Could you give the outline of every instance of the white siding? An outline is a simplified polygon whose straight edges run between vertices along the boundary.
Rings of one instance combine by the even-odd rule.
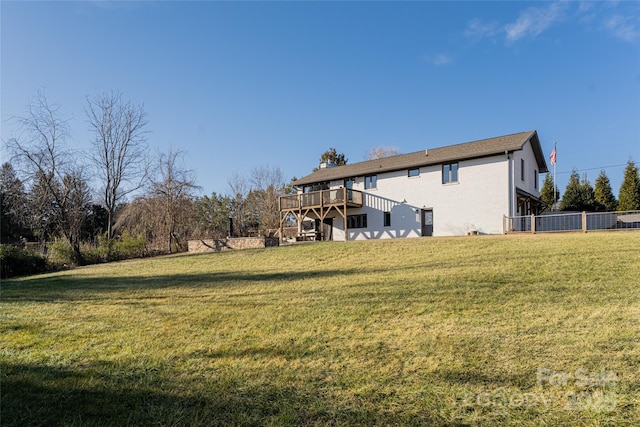
[[[516,187],[521,189],[539,198],[540,180],[538,173],[538,188],[536,188],[534,178],[534,170],[539,172],[537,162],[532,148],[530,143],[526,143],[523,149],[514,153],[516,171],[515,176],[515,181]],[[520,178],[522,177],[521,172],[521,160],[524,160],[525,169],[524,170],[524,181]]]
[[[353,186],[355,190],[363,191],[364,207],[357,209],[348,209],[348,215],[367,214],[367,228],[349,229],[349,240],[407,237],[418,237],[422,235],[421,221],[422,209],[433,210],[433,236],[449,236],[462,235],[474,230],[481,234],[501,234],[503,230],[503,215],[510,215],[510,208],[515,200],[515,189],[511,182],[517,187],[535,196],[540,196],[534,184],[534,171],[538,168],[531,145],[527,143],[522,149],[508,155],[504,154],[458,162],[458,182],[442,184],[442,164],[420,168],[420,176],[409,178],[407,169],[379,174],[377,178],[377,188],[364,190],[364,176],[357,177]],[[345,240],[343,218],[333,211],[328,217],[333,217],[333,240]],[[384,212],[391,212],[391,225],[384,227]],[[330,182],[332,189],[344,186],[343,179]],[[524,180],[521,179],[521,160],[525,160]]]

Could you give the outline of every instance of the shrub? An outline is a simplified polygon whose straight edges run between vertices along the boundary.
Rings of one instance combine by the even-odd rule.
[[[143,235],[132,236],[126,231],[117,239],[108,239],[105,235],[98,237],[98,247],[83,249],[83,257],[86,264],[93,264],[142,257],[146,255],[146,241]]]
[[[70,244],[66,240],[57,239],[49,246],[48,253],[48,261],[53,264],[60,267],[66,266],[70,266],[75,264],[75,259],[73,251]]]
[[[34,274],[44,272],[48,269],[48,264],[46,259],[40,255],[26,248],[9,245],[0,245],[0,263],[1,277],[5,278],[23,275]]]
[[[102,263],[107,261],[106,257],[104,257],[100,247],[92,247],[87,245],[83,245],[82,250],[83,261],[88,265]]]
[[[126,259],[143,257],[146,253],[146,240],[143,235],[132,236],[125,230],[118,240],[115,241],[114,250],[119,259]]]

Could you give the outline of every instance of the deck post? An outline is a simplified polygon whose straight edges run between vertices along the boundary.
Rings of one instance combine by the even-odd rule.
[[[531,233],[534,234],[536,233],[535,214],[531,214]]]
[[[348,235],[347,218],[346,214],[347,210],[347,191],[346,187],[343,187],[342,190],[343,194],[342,195],[343,208],[341,214],[343,218],[344,229],[345,237],[345,241],[348,241]]]
[[[302,213],[302,194],[300,193],[298,194],[297,195],[297,201],[298,213],[297,217],[298,235],[299,237],[302,233],[303,228],[302,221],[303,220]]]

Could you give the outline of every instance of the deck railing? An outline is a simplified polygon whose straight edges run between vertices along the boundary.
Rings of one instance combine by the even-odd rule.
[[[606,230],[640,229],[640,211],[625,211],[621,212],[568,212],[564,213],[560,212],[551,214],[504,217],[504,233],[530,233],[553,232],[581,231],[585,232],[589,231]]]
[[[363,203],[363,196],[361,191],[344,188],[334,189],[324,190],[298,194],[294,195],[282,196],[279,199],[279,210],[283,211],[302,208],[311,208],[337,206],[345,204],[350,207],[361,207]]]

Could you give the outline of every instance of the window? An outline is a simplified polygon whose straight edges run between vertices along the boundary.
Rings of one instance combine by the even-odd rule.
[[[442,184],[458,182],[458,163],[453,163],[449,164],[444,164],[442,168]]]
[[[347,216],[347,226],[349,229],[358,228],[366,228],[367,226],[367,214],[360,214],[358,215],[351,215]]]
[[[525,163],[524,159],[521,159],[521,181],[525,182]]]
[[[416,177],[420,175],[420,169],[418,168],[413,168],[408,170],[408,177]]]
[[[322,183],[318,183],[309,185],[305,185],[303,188],[303,193],[307,193],[317,191],[325,190],[329,189],[329,182],[320,182]]]
[[[369,176],[365,176],[365,189],[372,189],[377,188],[377,175],[367,175]]]
[[[391,226],[391,212],[384,212],[384,226],[387,227]]]
[[[344,180],[344,187],[348,189],[352,189],[355,182],[355,178],[348,178]]]
[[[538,189],[539,183],[539,175],[537,170],[534,170],[534,188],[537,189]]]

